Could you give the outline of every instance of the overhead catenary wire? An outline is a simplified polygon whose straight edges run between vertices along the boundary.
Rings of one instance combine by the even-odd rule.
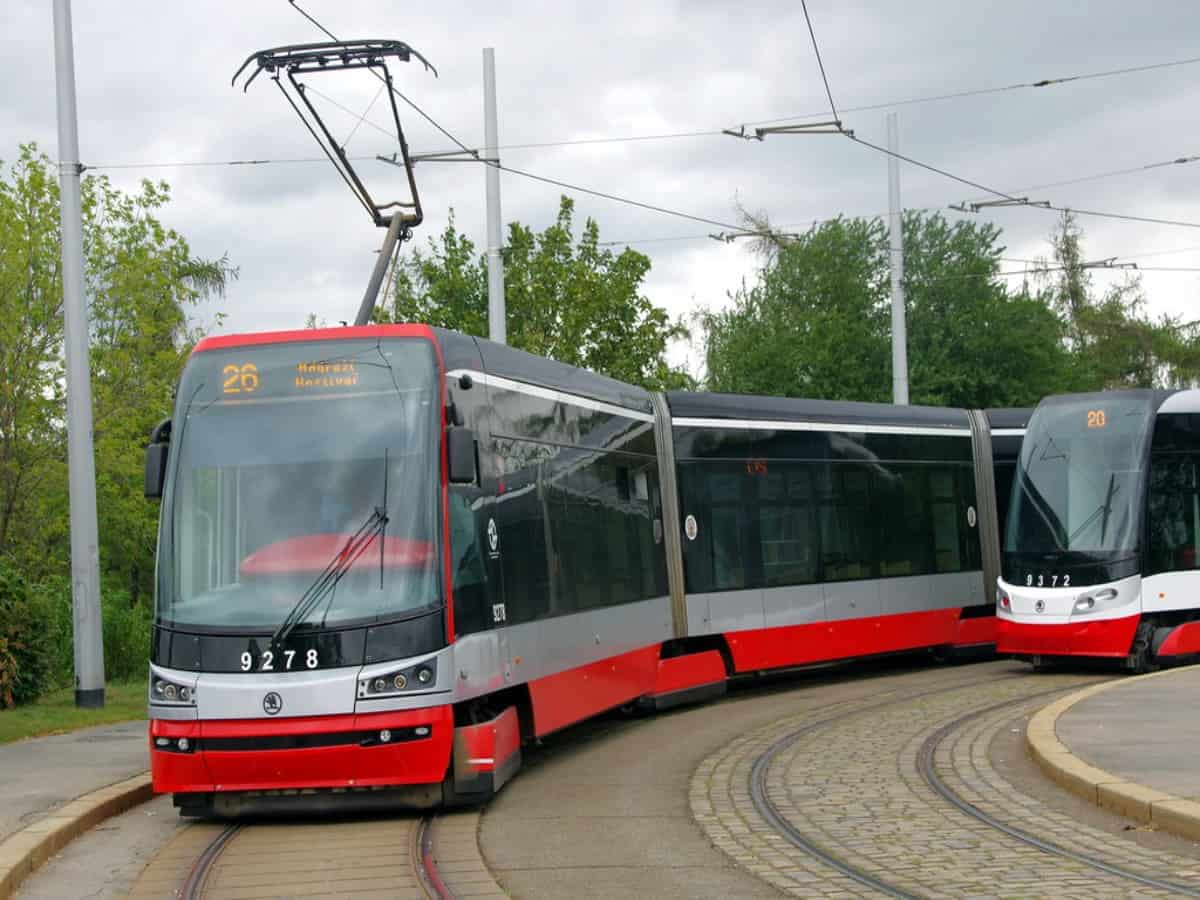
[[[480,160],[518,176],[554,185],[566,190],[585,194],[731,230],[743,236],[753,236],[759,233],[751,229],[589,188],[489,161]],[[324,161],[321,157],[272,159],[243,159],[216,161],[183,161],[171,163],[119,163],[88,166],[92,169],[183,168],[317,163]],[[1051,84],[1130,73],[1200,62],[1200,57],[1141,66],[1068,76],[986,90],[992,91],[1045,86]],[[722,131],[693,131],[669,134],[557,141],[504,145],[508,149],[562,146],[576,144],[592,144],[720,135]],[[1200,227],[1199,223],[1047,205],[1043,207],[1083,215],[1186,227]],[[979,190],[1012,201],[1021,200],[1010,193],[999,191],[905,155],[898,155],[900,159]],[[1103,178],[1185,162],[1197,161],[1198,157],[1190,156],[1128,169],[1116,170],[1040,186],[1047,187]],[[479,161],[479,151],[466,145],[393,86],[393,91],[464,152]],[[391,133],[352,110],[310,87],[311,91],[354,117],[357,126],[366,123],[392,138]],[[810,20],[809,29],[832,110],[836,110]],[[969,94],[961,92],[953,95],[944,95],[848,109],[871,109]],[[335,36],[293,0],[288,3],[329,37]],[[851,135],[854,140],[878,152],[889,153],[887,149]],[[689,236],[645,239],[635,242],[693,239]],[[356,161],[372,159],[367,156],[348,157]],[[606,246],[635,241],[608,241]],[[774,232],[760,235],[770,237]]]
[[[532,180],[552,185],[570,191],[581,193],[659,213],[731,230],[754,234],[753,230],[722,221],[677,210],[590,188],[507,166],[500,163],[498,159],[483,159],[477,151],[471,149],[404,95],[393,84],[390,89],[417,111],[429,122],[465,153],[502,171]],[[289,4],[333,40],[339,40],[335,35],[299,6],[296,0],[288,0]],[[357,114],[331,100],[353,115]]]
[[[1200,56],[1149,64],[1042,79],[1035,81],[950,92],[843,108],[842,113],[875,111],[905,106],[1021,90],[1042,88],[1079,81],[1104,78],[1200,63]],[[768,125],[800,119],[810,119],[825,116],[825,111],[744,122],[745,126]]]

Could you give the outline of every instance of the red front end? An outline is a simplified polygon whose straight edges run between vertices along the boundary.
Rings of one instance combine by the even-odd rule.
[[[1116,619],[1052,624],[1018,621],[1004,617],[997,618],[997,652],[1021,656],[1057,656],[1124,657],[1129,654],[1140,616],[1135,615]]]
[[[453,740],[453,711],[449,705],[422,709],[370,714],[264,720],[150,721],[149,732],[152,780],[156,793],[197,793],[291,789],[426,785],[441,783],[448,771]],[[179,739],[187,739],[182,750]]]

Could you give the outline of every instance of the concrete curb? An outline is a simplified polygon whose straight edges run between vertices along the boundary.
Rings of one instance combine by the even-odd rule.
[[[149,772],[86,794],[58,808],[0,842],[0,900],[7,900],[30,874],[79,835],[107,819],[150,799],[153,795]]]
[[[1034,715],[1026,728],[1026,741],[1033,758],[1046,775],[1061,786],[1099,806],[1194,841],[1200,841],[1200,803],[1180,798],[1124,779],[1084,762],[1057,738],[1056,727],[1058,719],[1074,705],[1096,694],[1127,684],[1149,678],[1168,677],[1182,669],[1173,669],[1135,678],[1122,678],[1086,688],[1054,701]]]

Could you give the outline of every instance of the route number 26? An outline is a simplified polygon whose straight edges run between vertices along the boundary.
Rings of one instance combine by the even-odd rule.
[[[257,367],[252,363],[247,363],[242,365],[230,364],[224,366],[222,370],[223,386],[223,394],[249,393],[255,391],[259,386],[259,377]]]
[[[261,655],[258,671],[275,671],[276,657],[274,651],[268,650]],[[313,648],[304,653],[303,663],[307,669],[314,669],[318,667],[319,661],[317,649]],[[291,670],[298,651],[286,650],[283,653],[283,670]],[[253,658],[251,653],[247,651],[241,654],[240,661],[242,671],[250,671],[253,666]]]

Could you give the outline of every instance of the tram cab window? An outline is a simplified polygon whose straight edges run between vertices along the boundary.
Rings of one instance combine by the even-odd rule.
[[[454,620],[456,631],[460,634],[474,633],[488,628],[491,609],[487,602],[485,563],[480,543],[481,537],[472,497],[477,491],[461,491],[451,490],[449,497],[450,519],[450,539],[454,601]]]

